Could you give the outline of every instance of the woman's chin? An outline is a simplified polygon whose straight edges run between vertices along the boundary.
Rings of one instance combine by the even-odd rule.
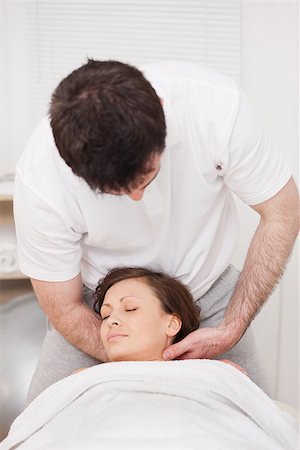
[[[110,362],[114,362],[129,361],[134,361],[133,356],[127,354],[117,353],[118,352],[114,353],[108,354],[108,359],[109,357]]]

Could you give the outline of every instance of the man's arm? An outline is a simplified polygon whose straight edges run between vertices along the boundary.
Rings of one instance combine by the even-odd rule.
[[[251,207],[260,214],[260,222],[249,248],[243,270],[236,288],[226,312],[222,326],[227,327],[236,342],[242,336],[273,290],[283,273],[299,229],[299,207],[297,190],[294,180],[290,179],[286,186],[276,195],[272,199]]]
[[[84,352],[101,361],[107,361],[107,357],[102,345],[100,335],[101,319],[94,311],[83,302],[82,297],[83,292],[81,274],[70,280],[62,282],[48,282],[32,279],[32,284],[40,305],[56,330],[67,340],[72,344]]]
[[[291,178],[284,188],[271,199],[251,207],[260,214],[261,218],[249,248],[244,266],[237,285],[226,311],[224,319],[217,328],[204,328],[193,332],[180,342],[171,346],[166,350],[170,356],[164,354],[165,359],[185,358],[212,358],[227,351],[235,345],[242,336],[273,290],[282,275],[299,230],[299,205],[297,189],[294,181]]]

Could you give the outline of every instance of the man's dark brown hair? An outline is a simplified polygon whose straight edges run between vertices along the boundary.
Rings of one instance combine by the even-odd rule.
[[[200,308],[196,305],[188,288],[182,283],[175,278],[160,272],[154,272],[145,268],[133,267],[120,267],[110,270],[104,278],[100,280],[93,296],[95,301],[94,306],[94,310],[99,314],[106,293],[110,287],[116,283],[127,279],[138,278],[149,286],[160,301],[163,310],[167,313],[174,314],[181,319],[182,323],[181,329],[175,337],[173,343],[179,342],[191,332],[198,329],[200,322]]]
[[[104,192],[108,190],[129,190],[136,187],[140,182],[141,177],[154,169],[149,162],[154,154],[161,154],[165,148],[166,127],[164,114],[160,100],[151,84],[147,81],[142,72],[130,65],[116,61],[103,61],[89,60],[86,64],[75,70],[61,81],[53,93],[49,110],[52,129],[56,145],[61,156],[71,168],[74,173],[85,180],[93,190]]]

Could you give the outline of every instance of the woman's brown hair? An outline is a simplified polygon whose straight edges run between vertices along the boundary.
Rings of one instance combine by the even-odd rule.
[[[95,301],[94,306],[94,310],[99,313],[107,291],[116,283],[126,279],[139,278],[143,280],[153,291],[161,303],[162,309],[167,313],[174,314],[181,319],[182,323],[181,329],[175,337],[173,343],[179,342],[190,333],[198,329],[200,322],[200,309],[195,303],[189,290],[185,285],[175,278],[160,272],[154,272],[146,268],[132,267],[118,267],[109,271],[104,278],[100,280],[93,296]]]

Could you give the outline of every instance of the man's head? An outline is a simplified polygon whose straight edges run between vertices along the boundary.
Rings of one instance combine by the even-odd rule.
[[[89,60],[87,64],[74,71],[60,82],[53,94],[50,106],[50,118],[54,137],[59,153],[75,174],[83,178],[93,190],[117,194],[137,193],[132,198],[138,200],[144,186],[149,183],[159,170],[159,160],[165,146],[166,128],[165,119],[160,99],[151,85],[139,70],[127,64],[115,61],[99,61]]]

